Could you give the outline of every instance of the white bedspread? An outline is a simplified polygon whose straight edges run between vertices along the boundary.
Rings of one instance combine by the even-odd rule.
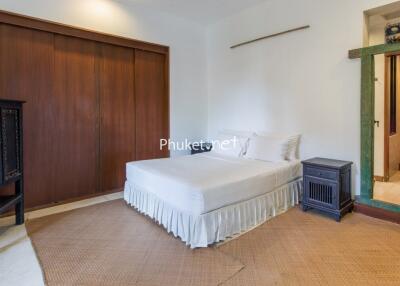
[[[133,162],[127,164],[127,181],[139,188],[152,194],[160,200],[175,208],[181,212],[196,216],[236,203],[251,199],[267,193],[300,177],[302,168],[299,161],[274,163],[241,158],[236,158],[210,153],[203,153],[197,155],[172,158]]]

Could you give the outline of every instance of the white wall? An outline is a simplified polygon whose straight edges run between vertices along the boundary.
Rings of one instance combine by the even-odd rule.
[[[23,1],[7,0],[0,0],[0,9],[94,30],[170,46],[171,110],[171,136],[173,140],[198,140],[206,137],[207,133],[206,62],[205,29],[197,24],[189,22],[171,15],[139,7],[126,2],[118,2],[107,0],[27,0]],[[172,152],[173,156],[179,152]]]
[[[360,60],[348,60],[347,55],[349,49],[358,48],[363,45],[364,10],[393,2],[380,0],[359,0],[355,1],[341,0],[304,0],[300,1],[282,0],[270,0],[235,15],[209,27],[207,36],[209,117],[209,136],[213,137],[222,128],[299,132],[303,134],[301,150],[302,159],[319,156],[350,160],[355,163],[353,170],[354,193],[359,194],[360,178],[360,83],[361,71]],[[237,43],[310,23],[310,29],[281,36],[231,50],[230,46]]]
[[[360,61],[347,59],[347,50],[363,46],[364,11],[393,1],[389,0],[359,0],[355,1],[341,0],[270,0],[207,27],[206,46],[204,29],[198,25],[170,15],[144,9],[131,4],[101,0],[34,0],[28,1],[0,0],[0,9],[6,10],[109,33],[167,45],[171,47],[171,134],[173,140],[200,139],[206,136],[212,137],[222,128],[290,131],[303,133],[301,157],[323,156],[354,161],[354,179],[355,193],[359,194],[360,132]],[[228,48],[233,44],[306,24],[312,25],[310,29],[259,42],[232,50]]]

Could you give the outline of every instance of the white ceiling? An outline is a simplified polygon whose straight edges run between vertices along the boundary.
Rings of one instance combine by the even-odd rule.
[[[256,4],[266,1],[267,0],[124,0],[131,2],[153,9],[176,15],[176,16],[192,20],[205,25],[210,24]]]

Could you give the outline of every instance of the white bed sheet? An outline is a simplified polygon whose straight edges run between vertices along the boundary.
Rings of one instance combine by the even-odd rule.
[[[127,181],[136,186],[154,195],[161,200],[180,211],[193,215],[200,215],[239,202],[251,199],[269,192],[300,177],[302,170],[300,161],[282,162],[276,163],[240,158],[229,157],[210,152],[189,156],[133,162],[127,163],[126,169]]]

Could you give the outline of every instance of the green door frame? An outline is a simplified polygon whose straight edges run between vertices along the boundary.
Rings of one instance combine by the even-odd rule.
[[[363,204],[384,209],[391,211],[400,212],[400,206],[376,200],[373,199],[373,187],[374,153],[374,132],[375,110],[375,78],[374,55],[387,53],[400,52],[400,43],[394,44],[386,44],[368,47],[349,51],[349,59],[361,58],[361,144],[361,184],[360,197],[356,200]]]

